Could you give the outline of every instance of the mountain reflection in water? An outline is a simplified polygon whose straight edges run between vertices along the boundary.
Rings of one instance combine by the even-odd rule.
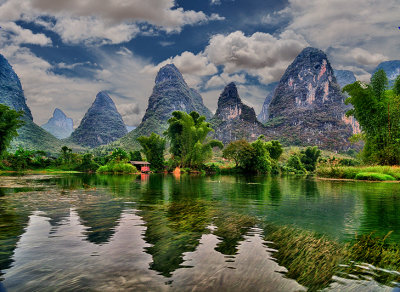
[[[267,243],[263,241],[264,231],[258,228],[255,219],[280,224],[288,224],[322,233],[343,242],[357,233],[366,233],[376,230],[383,234],[394,229],[393,240],[399,239],[400,223],[398,185],[347,183],[316,181],[311,179],[231,176],[207,177],[150,175],[146,180],[133,176],[62,175],[55,177],[47,176],[29,182],[29,190],[22,190],[16,187],[0,188],[0,265],[2,284],[9,291],[53,290],[90,290],[113,291],[123,290],[156,291],[172,290],[183,291],[297,291],[306,289],[294,281],[284,277],[285,268],[278,265],[272,255]]]

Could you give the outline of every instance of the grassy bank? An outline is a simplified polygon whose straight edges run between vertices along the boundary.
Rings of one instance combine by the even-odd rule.
[[[361,180],[378,181],[400,181],[400,167],[396,166],[319,166],[316,170],[316,175],[323,178],[350,179]]]
[[[35,169],[33,170],[0,170],[0,175],[3,174],[77,174],[82,172],[69,170],[57,169]]]

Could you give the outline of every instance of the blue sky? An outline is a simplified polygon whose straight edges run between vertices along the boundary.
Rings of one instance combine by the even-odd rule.
[[[360,80],[367,81],[376,65],[385,60],[399,59],[400,39],[400,5],[398,0],[299,0],[277,1],[253,0],[94,0],[0,0],[0,51],[9,61],[21,79],[28,103],[38,124],[46,123],[56,106],[60,108],[78,124],[99,90],[107,90],[116,103],[127,125],[137,125],[143,116],[153,86],[156,72],[162,65],[172,62],[181,70],[187,83],[201,93],[206,105],[215,112],[218,97],[225,84],[234,81],[238,84],[241,97],[248,104],[254,107],[258,113],[267,94],[266,84],[279,80],[286,68],[304,47],[313,46],[326,51],[334,68],[352,70]]]

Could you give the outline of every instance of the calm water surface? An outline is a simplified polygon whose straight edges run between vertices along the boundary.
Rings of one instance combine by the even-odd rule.
[[[295,281],[284,276],[285,268],[276,263],[269,243],[263,240],[265,232],[256,224],[238,238],[219,237],[215,235],[217,228],[229,228],[231,214],[245,214],[276,225],[290,225],[324,234],[333,239],[344,242],[359,234],[374,232],[383,236],[393,230],[390,240],[400,243],[400,184],[325,181],[292,177],[196,176],[175,177],[170,175],[121,176],[74,175],[0,177],[0,244],[0,291],[248,291],[300,291],[306,289]],[[373,281],[338,281],[329,290],[346,291],[386,291],[392,290]]]

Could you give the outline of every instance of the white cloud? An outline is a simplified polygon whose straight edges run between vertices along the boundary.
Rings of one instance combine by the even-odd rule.
[[[217,14],[206,15],[203,11],[184,10],[180,7],[175,7],[175,0],[169,0],[87,0],[83,1],[79,0],[5,0],[0,6],[0,18],[2,22],[10,22],[20,20],[31,21],[57,32],[66,43],[109,43],[114,44],[126,42],[130,40],[140,33],[147,34],[154,34],[156,30],[163,30],[167,32],[179,32],[186,25],[196,25],[211,21],[219,21],[225,19]],[[45,22],[41,16],[50,17],[50,22]],[[142,25],[145,23],[151,26]]]
[[[209,89],[210,88],[220,88],[225,86],[229,83],[234,82],[238,84],[242,84],[246,83],[246,78],[245,74],[236,74],[230,75],[225,73],[221,73],[223,74],[213,76],[208,80],[205,86],[205,88]]]
[[[361,48],[353,48],[348,54],[348,58],[351,59],[355,60],[358,64],[362,65],[371,66],[371,65],[375,67],[380,63],[384,61],[387,61],[388,59],[387,57],[381,54],[377,53],[371,53]]]
[[[257,32],[250,36],[246,36],[242,31],[237,31],[227,35],[214,35],[210,40],[209,44],[205,49],[204,53],[213,64],[223,66],[226,73],[234,73],[243,70],[248,70],[249,74],[259,77],[262,82],[268,83],[276,80],[280,78],[286,68],[303,48],[307,46],[307,42],[299,36],[289,31],[286,32],[276,37],[266,33]]]
[[[44,35],[40,33],[36,34],[31,31],[31,30],[23,28],[13,22],[4,22],[0,21],[0,40],[3,45],[6,43],[15,45],[26,44],[31,44],[43,46],[48,46],[52,45],[51,39]]]
[[[265,20],[279,18],[290,19],[289,25],[284,29],[293,31],[302,36],[313,46],[324,50],[328,50],[331,61],[335,67],[342,66],[357,66],[357,70],[371,70],[381,61],[388,59],[398,59],[398,49],[400,4],[398,0],[332,0],[328,1],[312,0],[289,0],[289,5],[279,12],[271,14]]]
[[[75,44],[83,42],[87,44],[97,43],[106,44],[106,43],[113,44],[117,44],[127,42],[136,36],[141,30],[134,24],[128,24],[124,23],[116,24],[109,24],[98,18],[92,17],[59,17],[55,25],[51,26],[51,29],[60,35],[65,43],[73,43]]]
[[[220,5],[221,4],[221,0],[210,0],[210,5]]]
[[[212,75],[217,73],[218,71],[217,67],[209,61],[207,57],[201,54],[195,55],[191,52],[186,51],[179,55],[175,56],[168,59],[154,66],[150,65],[147,66],[141,71],[147,73],[156,74],[160,68],[168,64],[172,63],[179,69],[188,85],[196,88],[202,81],[202,77]]]

